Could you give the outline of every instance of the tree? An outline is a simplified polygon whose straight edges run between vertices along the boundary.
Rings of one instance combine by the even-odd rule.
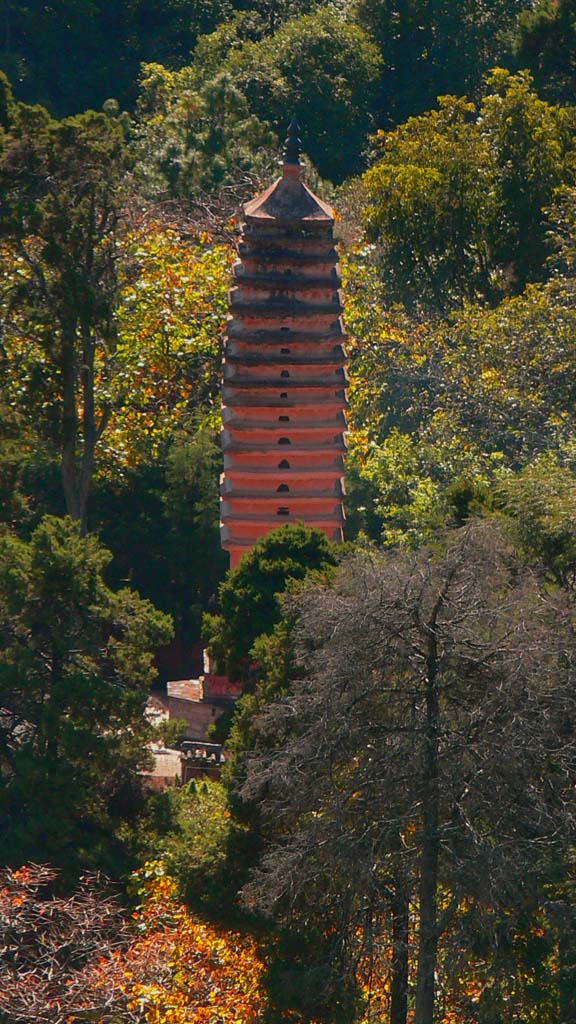
[[[382,276],[392,275],[387,286],[395,297],[403,295],[406,306],[419,293],[429,297],[431,305],[441,311],[463,297],[471,299],[490,291],[489,229],[495,214],[494,168],[489,148],[475,124],[473,103],[452,97],[441,97],[439,109],[409,120],[392,133],[377,136],[381,157],[364,176],[366,206],[364,214],[368,237],[379,242],[382,254]]]
[[[540,0],[521,13],[514,42],[514,55],[518,66],[529,68],[533,74],[538,87],[544,96],[556,103],[572,103],[576,78],[575,46],[576,34],[573,0]]]
[[[545,453],[515,474],[506,474],[498,483],[495,489],[495,505],[506,518],[507,526],[526,558],[541,562],[545,566],[555,584],[572,591],[576,591],[576,473],[571,465],[564,465],[550,453]]]
[[[199,779],[177,789],[172,789],[161,795],[167,803],[170,820],[166,833],[163,837],[154,836],[155,849],[150,854],[161,855],[167,871],[176,882],[180,894],[188,906],[197,912],[225,922],[246,923],[246,915],[240,912],[237,896],[239,888],[247,879],[246,859],[247,845],[253,841],[245,825],[239,823],[229,810],[227,790],[220,782]]]
[[[574,274],[572,189],[561,191],[551,212],[556,250],[550,282],[528,286],[522,294],[502,301],[493,309],[473,304],[439,322],[414,324],[403,312],[387,307],[377,269],[365,247],[350,253],[346,264],[347,324],[350,335],[349,442],[347,487],[353,507],[350,521],[389,543],[419,542],[442,523],[461,522],[463,489],[467,489],[476,512],[503,479],[549,452],[552,460],[570,467],[576,438],[572,413],[574,365]]]
[[[480,107],[480,116],[482,127],[498,168],[498,183],[504,221],[497,230],[493,242],[495,258],[498,263],[511,263],[516,277],[515,286],[520,292],[527,282],[542,279],[544,261],[549,252],[546,235],[549,228],[546,218],[547,208],[551,206],[557,188],[574,184],[575,166],[574,130],[576,123],[576,108],[549,104],[539,98],[533,90],[533,80],[527,71],[513,75],[502,69],[494,69],[487,80],[487,93]]]
[[[56,0],[41,8],[32,0],[19,0],[3,7],[2,25],[0,29],[0,65],[17,84],[18,98],[27,102],[44,104],[58,117],[71,116],[84,109],[99,109],[110,97],[111,89],[123,108],[131,108],[135,99],[136,81],[141,63],[159,61],[172,68],[180,66],[186,61],[199,35],[213,30],[220,21],[230,16],[233,5],[225,0],[165,0],[160,4],[150,0],[113,0]]]
[[[454,942],[470,962],[480,937],[527,925],[542,927],[558,944],[556,901],[570,915],[566,889],[547,890],[550,863],[563,864],[564,879],[573,805],[573,681],[575,654],[571,606],[564,592],[551,593],[519,560],[490,523],[477,523],[452,534],[446,545],[412,553],[362,554],[340,567],[331,586],[308,585],[293,599],[298,678],[287,694],[259,713],[259,743],[248,757],[243,797],[257,803],[269,849],[246,893],[250,903],[303,923],[319,915],[350,971],[390,933],[394,996],[389,1019],[397,1024],[406,1020],[409,967],[415,974],[415,1022],[432,1024],[438,971],[444,988],[451,985],[449,952]],[[495,989],[468,1001],[462,1011],[467,1021],[487,1021],[506,1001],[507,980],[495,970]],[[408,899],[417,909],[417,936],[408,940]],[[554,1009],[540,1005],[541,1020],[558,1020],[558,989]]]
[[[228,559],[220,544],[218,482],[221,469],[222,453],[214,417],[185,419],[181,414],[179,426],[173,422],[173,438],[163,436],[155,454],[138,451],[137,436],[122,432],[122,445],[112,454],[138,456],[137,465],[121,466],[121,474],[106,466],[106,476],[97,481],[92,508],[92,525],[115,555],[108,575],[119,585],[127,579],[144,596],[173,617],[177,638],[187,649],[199,639],[202,614],[225,574]],[[190,672],[189,666],[183,664],[179,672]],[[167,409],[165,425],[170,426]]]
[[[210,652],[216,658],[218,665],[234,679],[246,679],[249,672],[252,646],[258,637],[271,631],[281,616],[277,597],[294,581],[303,580],[308,573],[329,571],[338,562],[338,548],[321,531],[300,524],[284,526],[269,533],[258,541],[250,551],[242,557],[240,564],[228,573],[218,592],[220,611],[218,615],[206,615],[204,628]]]
[[[119,1009],[117,997],[89,985],[96,974],[96,963],[102,972],[115,968],[115,959],[130,943],[131,930],[118,897],[102,879],[94,875],[84,875],[73,892],[62,895],[54,892],[58,872],[48,866],[27,865],[14,870],[3,868],[1,872],[0,908],[0,933],[6,958],[0,1002],[0,1019],[20,1024],[32,1020],[48,1024],[61,1024],[72,1016],[86,1020],[85,1013],[97,1008],[99,1021],[110,1021],[113,1011]]]
[[[229,283],[233,256],[232,246],[217,241],[208,232],[200,232],[185,215],[168,217],[160,211],[146,211],[131,215],[130,230],[123,230],[119,239],[118,294],[114,321],[116,333],[113,368],[99,367],[96,384],[101,400],[108,403],[110,414],[98,461],[98,475],[115,481],[130,469],[163,459],[174,436],[190,432],[190,419],[201,420],[203,415],[214,418],[213,408],[219,396],[223,336],[227,312],[226,290]]]
[[[277,139],[266,120],[253,113],[241,88],[227,70],[219,66],[211,76],[204,76],[192,65],[173,72],[158,64],[145,64],[142,69],[134,133],[138,175],[147,194],[184,198],[195,201],[205,217],[211,206],[215,206],[221,220],[234,214],[240,200],[246,199],[256,190],[261,179],[272,173]]]
[[[528,282],[546,277],[544,264],[547,253],[547,212],[557,188],[574,182],[574,109],[548,105],[533,92],[531,78],[525,71],[514,75],[497,68],[488,79],[486,95],[478,106],[453,96],[440,97],[438,109],[412,119],[393,131],[376,135],[378,159],[363,177],[365,203],[364,220],[369,239],[378,243],[382,283],[388,297],[421,314],[426,311],[441,314],[468,301],[485,300],[495,303],[503,294],[521,292]]]
[[[28,857],[49,857],[68,866],[114,859],[114,827],[137,809],[139,786],[137,771],[147,764],[147,729],[144,712],[149,686],[155,675],[152,651],[171,637],[171,621],[127,588],[113,594],[102,577],[111,556],[93,537],[82,537],[73,521],[46,517],[34,531],[28,544],[6,534],[0,538],[0,688],[2,712],[0,739],[3,768],[1,802],[6,828],[4,855],[10,862]]]
[[[54,123],[43,108],[20,105],[0,145],[0,187],[4,196],[0,225],[0,234],[11,257],[10,271],[4,279],[0,296],[8,338],[12,332],[34,346],[50,391],[57,394],[57,419],[55,443],[61,457],[61,473],[68,514],[86,526],[87,504],[94,470],[97,445],[107,425],[110,409],[105,400],[99,407],[94,383],[98,365],[104,377],[113,358],[116,339],[114,314],[117,297],[116,238],[127,164],[123,119],[91,112]]]
[[[524,8],[524,0],[462,0],[457,5],[448,0],[383,0],[356,0],[354,7],[356,20],[375,37],[384,60],[380,89],[378,119],[380,125],[397,124],[432,107],[438,96],[449,93],[475,95],[480,91],[483,73],[495,65],[507,66],[512,32],[519,12]]]
[[[273,126],[279,135],[284,131],[288,112],[295,111],[305,129],[303,146],[321,175],[337,182],[362,166],[362,151],[370,125],[371,109],[381,64],[377,49],[370,37],[357,25],[347,21],[331,10],[319,8],[316,12],[291,18],[282,24],[274,34],[257,41],[245,41],[241,47],[230,50],[225,67],[245,95],[250,109]]]
[[[264,1011],[263,965],[253,938],[209,924],[189,913],[177,898],[176,886],[159,861],[148,862],[130,878],[131,894],[139,903],[130,915],[100,877],[86,876],[75,889],[63,896],[54,893],[55,871],[34,864],[1,872],[0,925],[6,959],[12,969],[4,972],[0,1003],[0,1018],[13,1024],[69,1024],[70,1020],[103,1024],[187,1024],[191,1020],[205,1022],[217,1017],[224,1024],[255,1024]]]

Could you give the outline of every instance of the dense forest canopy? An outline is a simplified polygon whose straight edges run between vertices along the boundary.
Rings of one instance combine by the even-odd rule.
[[[574,885],[576,496],[576,5],[573,0],[224,0],[4,0],[0,5],[0,842],[3,943],[11,958],[0,987],[0,1022],[99,1020],[116,1024],[293,1022],[297,1024],[576,1024]],[[227,300],[240,206],[274,178],[286,125],[295,112],[301,124],[307,181],[338,210],[349,360],[346,545],[335,546],[302,524],[270,534],[228,574],[218,531],[220,378]],[[191,650],[203,638],[218,668],[243,682],[245,694],[215,730],[230,754],[221,780],[149,795],[142,784],[155,732],[142,716],[158,653],[174,636],[181,677],[192,672]],[[117,889],[89,873],[103,868]]]

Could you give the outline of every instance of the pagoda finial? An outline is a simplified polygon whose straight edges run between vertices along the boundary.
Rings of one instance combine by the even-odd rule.
[[[283,151],[283,167],[291,177],[294,173],[294,169],[297,169],[299,174],[301,166],[300,159],[300,155],[302,151],[302,144],[299,135],[300,129],[295,115],[293,116],[287,131],[287,136],[284,142]]]

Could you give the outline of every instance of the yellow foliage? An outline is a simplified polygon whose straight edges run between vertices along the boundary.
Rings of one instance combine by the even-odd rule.
[[[201,921],[178,902],[175,883],[163,871],[161,863],[152,862],[134,877],[142,902],[135,915],[139,936],[122,958],[121,969],[129,1009],[145,1024],[189,1024],[217,1019],[222,1024],[253,1024],[264,1007],[264,998],[261,986],[262,964],[253,939],[249,936],[219,928]]]

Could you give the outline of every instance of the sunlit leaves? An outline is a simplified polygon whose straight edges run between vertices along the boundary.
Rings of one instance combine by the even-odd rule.
[[[52,1024],[96,1020],[103,1024],[211,1024],[257,1024],[265,1005],[261,983],[262,963],[252,937],[211,925],[190,914],[177,900],[174,882],[165,874],[161,862],[151,862],[131,878],[133,891],[140,904],[130,917],[97,879],[87,879],[67,898],[51,896],[45,886],[54,879],[55,872],[34,865],[3,874],[0,900],[6,935],[17,970],[5,976],[0,1006],[15,1024],[27,1024],[32,1020]]]
[[[177,901],[175,883],[165,874],[161,863],[150,863],[136,876],[134,882],[142,900],[134,919],[139,935],[119,966],[129,1008],[145,1024],[189,1024],[190,1020],[210,1024],[215,1018],[224,1024],[255,1024],[265,1005],[261,984],[262,964],[253,940],[249,937],[207,924],[192,915]]]
[[[275,145],[276,139],[268,124],[255,116],[238,84],[219,62],[212,75],[206,77],[191,65],[174,72],[158,64],[145,64],[142,71],[135,129],[135,147],[138,159],[138,177],[147,192],[164,196],[203,196],[224,186],[242,189],[251,178],[272,170],[271,148]],[[217,201],[222,205],[223,199],[221,195]]]
[[[350,258],[347,270],[347,323],[352,336],[350,355],[349,461],[352,496],[359,495],[361,504],[372,503],[384,521],[385,539],[395,541],[408,536],[415,540],[454,512],[456,482],[478,495],[501,477],[504,469],[517,470],[545,451],[555,452],[560,461],[573,459],[576,312],[572,279],[559,277],[545,285],[532,285],[520,296],[504,301],[494,309],[470,306],[444,323],[413,325],[395,311],[386,310],[370,250],[362,250]],[[358,476],[371,487],[371,499],[358,484]]]
[[[479,106],[453,96],[440,97],[438,109],[411,119],[393,131],[376,135],[377,160],[362,180],[365,193],[364,221],[370,237],[380,245],[382,284],[388,296],[420,311],[428,308],[441,313],[479,298],[494,302],[503,294],[520,292],[528,281],[541,280],[546,252],[545,209],[551,204],[556,187],[573,184],[576,165],[574,145],[575,109],[548,105],[534,93],[530,76],[525,71],[515,75],[498,68],[488,78],[486,94]]]
[[[176,225],[166,225],[154,220],[144,220],[122,239],[123,256],[117,324],[118,340],[112,373],[103,365],[100,392],[107,394],[114,413],[101,450],[101,469],[136,465],[143,459],[157,456],[184,416],[195,408],[209,406],[218,395],[222,336],[227,309],[226,290],[229,280],[232,250],[224,245],[215,243],[205,235],[195,239],[183,236]]]
[[[215,243],[205,234],[192,239],[176,226],[147,218],[138,219],[116,242],[119,290],[114,329],[116,341],[112,350],[103,338],[97,339],[95,353],[95,390],[98,407],[107,407],[111,417],[97,447],[97,472],[104,473],[139,464],[144,459],[156,457],[189,410],[211,405],[218,394],[222,335],[227,310],[226,293],[233,253],[227,245]],[[62,407],[58,372],[47,355],[37,328],[25,311],[13,316],[5,331],[0,366],[5,404],[26,416],[42,439],[55,441]],[[29,273],[26,263],[13,246],[3,245],[0,275],[0,289],[8,296]]]

